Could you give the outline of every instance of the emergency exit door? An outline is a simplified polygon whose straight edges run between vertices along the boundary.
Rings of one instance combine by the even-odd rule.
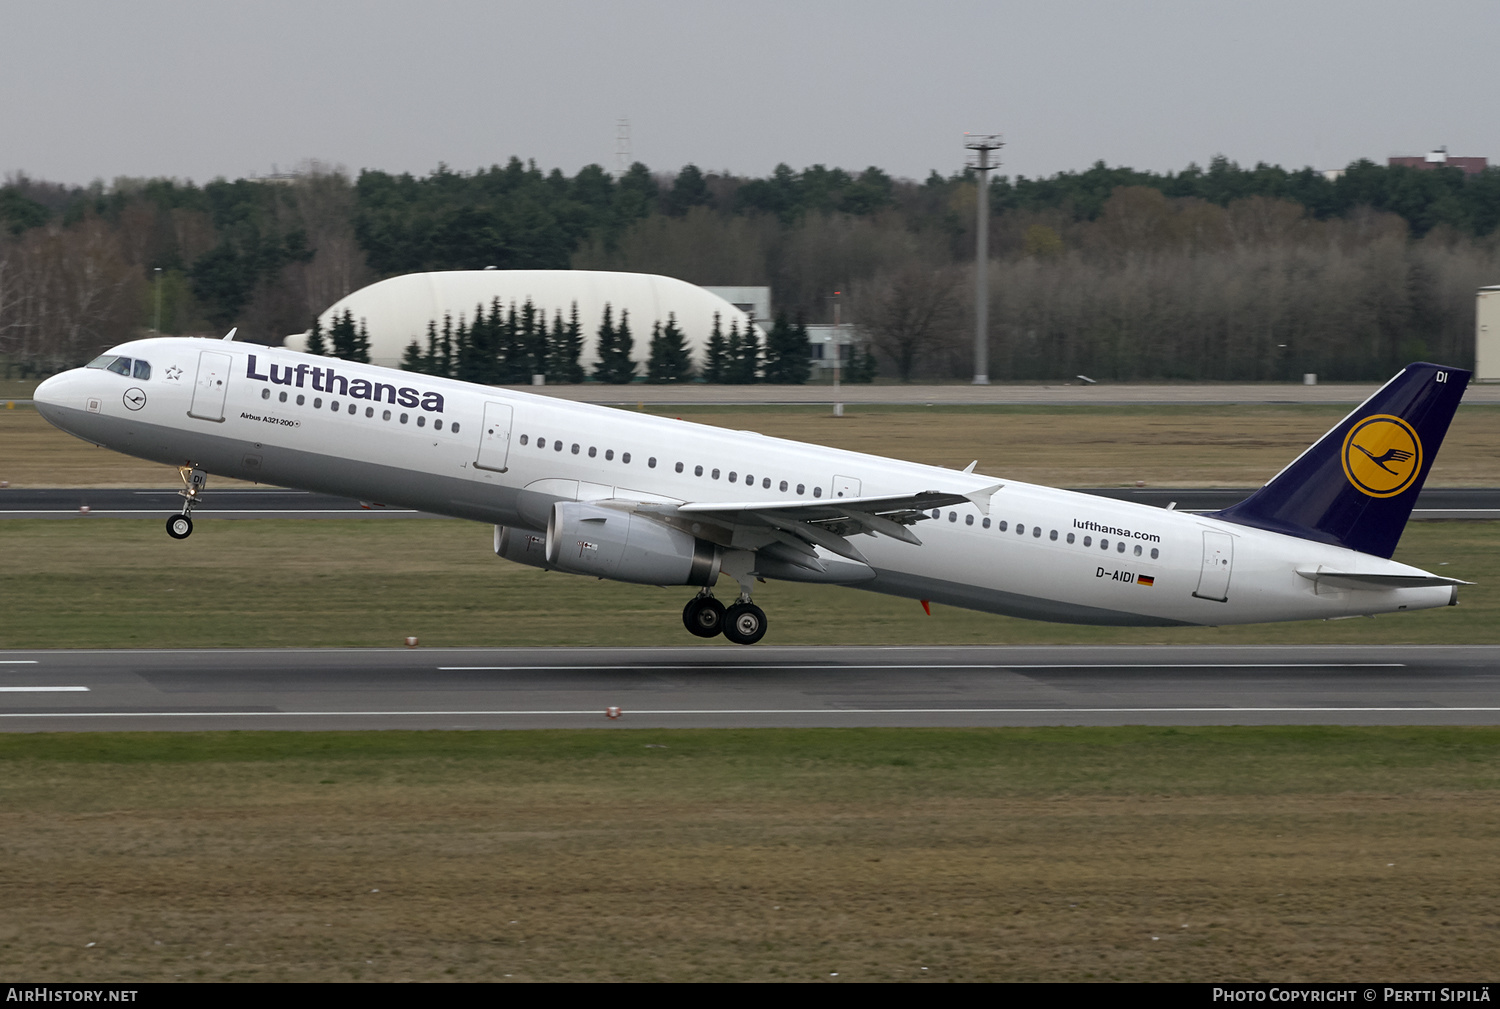
[[[200,357],[191,405],[188,413],[190,417],[217,422],[224,421],[224,406],[232,356],[221,352],[202,351]]]
[[[484,423],[481,429],[480,440],[475,467],[500,472],[507,471],[513,412],[511,405],[487,401],[485,405]]]
[[[1203,552],[1199,586],[1193,594],[1197,597],[1215,601],[1227,601],[1227,592],[1232,571],[1233,547],[1233,537],[1225,532],[1204,531],[1203,536]]]

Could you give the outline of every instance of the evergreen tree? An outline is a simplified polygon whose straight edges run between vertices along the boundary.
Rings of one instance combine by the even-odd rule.
[[[862,348],[856,343],[850,346],[850,360],[843,364],[841,377],[843,381],[859,384],[868,384],[873,382],[877,369],[877,363],[874,353],[868,348]]]
[[[684,335],[675,320],[675,313],[669,313],[669,319],[664,327],[659,321],[654,325],[650,348],[647,382],[660,384],[687,381],[690,375],[691,362]]]
[[[572,303],[569,321],[565,330],[560,359],[560,364],[563,381],[574,383],[584,382],[584,374],[580,361],[582,346],[582,336],[577,301]]]
[[[728,342],[722,331],[720,315],[715,312],[713,325],[706,349],[706,356],[702,373],[704,380],[711,383],[724,383],[728,381],[730,359]]]
[[[619,323],[614,329],[607,349],[600,348],[600,364],[595,373],[596,377],[601,381],[617,384],[626,384],[633,380],[635,366],[630,357],[633,344],[628,321],[628,310],[622,310]],[[604,331],[601,327],[601,338]]]
[[[733,384],[751,384],[759,380],[759,372],[761,348],[758,336],[752,322],[747,320],[745,332],[741,334],[736,321],[732,322],[728,345],[729,368],[727,381]]]
[[[420,370],[425,373],[431,375],[437,374],[438,360],[438,336],[435,320],[429,320],[426,351],[423,357],[423,365]]]
[[[365,363],[370,363],[370,341],[365,318],[361,318],[355,343],[353,355],[349,360]]]
[[[439,342],[435,374],[445,377],[452,377],[453,373],[454,355],[453,328],[451,314],[445,312],[443,326]]]
[[[611,380],[607,377],[610,363],[613,359],[616,334],[612,319],[612,306],[607,302],[604,308],[601,324],[597,332],[596,345],[597,362],[594,368],[593,376],[597,381],[606,382]]]
[[[414,338],[404,352],[401,364],[403,370],[421,373],[424,369],[423,353],[418,341]]]
[[[328,351],[323,337],[320,319],[315,315],[310,328],[306,348],[308,353],[326,357]]]
[[[801,384],[806,382],[810,366],[810,351],[805,322],[800,315],[795,326],[789,323],[785,314],[781,312],[767,337],[765,351],[764,381],[785,384]]]
[[[546,325],[544,316],[538,312],[532,300],[528,297],[522,306],[518,318],[518,337],[524,365],[524,374],[521,380],[529,383],[534,374],[546,374]]]
[[[329,331],[331,337],[333,356],[347,361],[369,362],[369,340],[365,320],[361,319],[357,327],[352,314],[352,310],[346,309],[342,315],[335,317]]]

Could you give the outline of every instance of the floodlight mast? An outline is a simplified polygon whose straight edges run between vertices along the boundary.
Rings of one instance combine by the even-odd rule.
[[[988,385],[988,319],[989,297],[988,247],[989,225],[988,172],[999,167],[998,156],[991,165],[990,153],[1004,147],[1001,135],[976,135],[965,133],[964,148],[977,153],[965,165],[978,173],[975,277],[975,305],[974,370],[973,385]]]

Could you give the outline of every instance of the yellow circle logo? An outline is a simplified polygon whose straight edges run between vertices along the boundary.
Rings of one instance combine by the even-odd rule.
[[[1399,494],[1412,485],[1422,467],[1422,446],[1415,431],[1405,420],[1389,415],[1374,415],[1361,420],[1354,425],[1344,441],[1342,459],[1344,472],[1351,483],[1366,495],[1379,498],[1391,497]]]

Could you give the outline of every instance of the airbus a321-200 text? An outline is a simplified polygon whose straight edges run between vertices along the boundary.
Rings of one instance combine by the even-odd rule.
[[[179,468],[185,482],[183,511],[167,519],[167,534],[184,540],[210,474],[332,494],[493,524],[495,553],[508,560],[545,569],[651,585],[697,587],[682,616],[690,633],[752,645],[765,635],[768,617],[751,599],[759,579],[836,584],[988,612],[1051,621],[1111,625],[1216,625],[1365,615],[1451,605],[1461,582],[1390,560],[1471,374],[1465,370],[1423,363],[1409,365],[1247,500],[1209,515],[1180,512],[940,468],[249,344],[224,339],[147,338],[117,346],[90,364],[49,378],[34,393],[38,409],[52,424],[93,444]],[[712,589],[731,585],[727,608]]]

